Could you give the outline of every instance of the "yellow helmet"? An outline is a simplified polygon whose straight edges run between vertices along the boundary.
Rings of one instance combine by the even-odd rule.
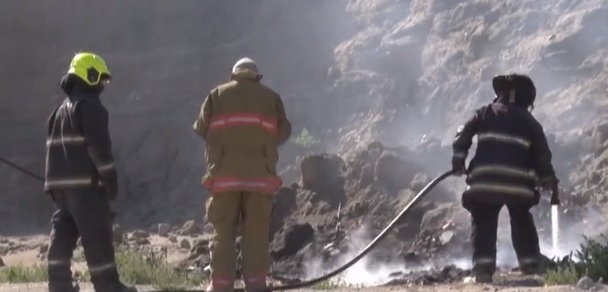
[[[87,52],[81,52],[76,54],[70,63],[70,67],[67,74],[73,74],[80,78],[88,84],[92,86],[96,86],[103,80],[111,80],[111,73],[108,67],[103,59],[99,56],[93,53]]]

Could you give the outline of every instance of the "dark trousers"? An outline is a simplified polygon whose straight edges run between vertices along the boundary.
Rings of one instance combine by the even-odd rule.
[[[496,249],[498,218],[503,205],[491,205],[472,202],[468,202],[464,207],[471,213],[472,219],[472,232],[471,239],[473,246],[473,273],[477,274],[481,273],[494,274],[496,269]],[[530,211],[532,205],[507,205],[510,217],[511,233],[511,238],[518,260],[520,268],[524,273],[534,273],[538,267],[540,256],[539,240],[533,217]]]
[[[77,190],[71,190],[53,191],[53,200],[58,210],[51,216],[51,241],[49,246],[48,259],[49,291],[71,291],[72,276],[70,268],[74,250],[80,236],[92,281],[96,291],[111,291],[110,287],[115,286],[119,279],[115,263],[110,203],[99,189],[81,189]]]

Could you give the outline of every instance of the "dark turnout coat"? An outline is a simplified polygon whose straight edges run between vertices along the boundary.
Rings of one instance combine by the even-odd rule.
[[[474,116],[458,129],[453,145],[453,161],[465,161],[474,136],[477,135],[478,146],[467,170],[467,182],[468,186],[463,196],[463,200],[470,200],[476,202],[491,204],[537,204],[539,195],[537,189],[538,184],[548,181],[556,180],[555,172],[551,162],[552,156],[542,126],[525,108],[514,105],[506,105],[500,102],[495,102],[476,110]]]
[[[81,189],[108,186],[117,184],[117,176],[112,153],[112,147],[108,129],[108,112],[99,100],[99,92],[98,92],[77,82],[68,87],[63,86],[68,96],[52,113],[48,119],[47,126],[45,184],[44,188],[47,193],[56,190]]]

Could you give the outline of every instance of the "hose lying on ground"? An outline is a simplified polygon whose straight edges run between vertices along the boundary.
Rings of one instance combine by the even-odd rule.
[[[395,226],[426,194],[440,182],[453,174],[453,171],[448,171],[437,177],[427,184],[400,212],[370,243],[353,258],[348,262],[329,273],[314,279],[293,284],[269,287],[271,291],[293,290],[312,286],[331,278],[341,273],[353,265],[373,249]],[[41,177],[26,170],[13,163],[0,158],[1,161],[29,175],[42,180]],[[233,292],[245,292],[244,288],[235,288]],[[182,290],[185,292],[199,292],[205,290]]]
[[[434,179],[423,188],[400,212],[370,243],[353,258],[348,262],[329,273],[317,278],[298,283],[278,286],[270,287],[270,290],[274,291],[293,290],[312,286],[335,276],[341,273],[353,265],[368,253],[383,239],[384,239],[395,226],[426,194],[440,182],[454,173],[452,171],[448,171]],[[244,292],[244,288],[236,288],[234,292]]]

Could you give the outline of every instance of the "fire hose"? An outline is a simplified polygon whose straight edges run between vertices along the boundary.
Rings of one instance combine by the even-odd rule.
[[[322,276],[298,283],[269,287],[270,290],[275,291],[294,290],[312,286],[327,280],[341,273],[355,264],[373,249],[382,240],[383,240],[396,225],[424,196],[440,182],[453,174],[453,171],[447,171],[430,182],[420,191],[415,196],[383,230],[364,248],[354,257],[346,263],[332,271]],[[0,157],[0,161],[26,174],[39,180],[44,180],[43,178],[13,163]],[[232,291],[239,292],[245,292],[245,289],[241,288],[237,288]],[[185,292],[199,292],[204,290],[182,290]]]
[[[453,174],[453,171],[448,171],[437,177],[430,182],[420,191],[413,198],[399,213],[373,240],[354,257],[349,261],[331,272],[319,277],[298,283],[270,287],[270,290],[274,291],[293,290],[312,286],[327,280],[341,273],[352,266],[367,254],[382,240],[383,240],[396,225],[425,195],[440,182]],[[235,292],[244,292],[244,289],[240,288],[241,289],[234,289]]]
[[[44,183],[45,179],[41,176],[30,171],[12,162],[1,157],[0,158],[0,162],[4,163],[12,167],[33,178],[42,183]],[[111,215],[112,221],[113,221],[117,213],[113,210],[111,210]]]

